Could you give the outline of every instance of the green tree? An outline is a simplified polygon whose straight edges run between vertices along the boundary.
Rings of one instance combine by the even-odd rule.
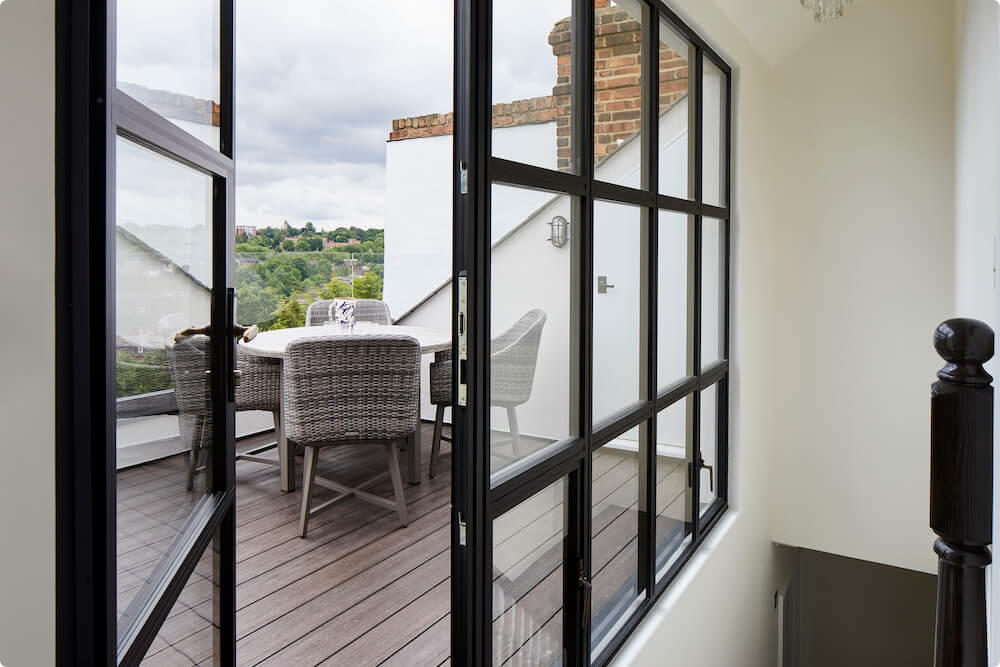
[[[285,251],[295,251],[295,242],[288,239],[282,241],[281,247]]]
[[[282,300],[281,305],[275,318],[269,328],[272,329],[281,329],[305,326],[305,307],[301,301],[305,301],[307,305],[311,300],[308,296],[302,293],[296,293]]]
[[[308,239],[304,238],[299,238],[295,243],[294,250],[298,252],[308,252],[311,248],[310,244]]]
[[[260,325],[269,321],[274,317],[280,301],[280,296],[274,289],[254,284],[243,284],[236,288],[236,296],[238,320],[243,325],[256,324]]]
[[[235,246],[235,251],[238,256],[246,256],[262,258],[267,255],[267,249],[257,244],[248,242],[246,243],[237,243]]]
[[[383,278],[373,271],[369,271],[363,277],[354,279],[354,297],[382,300]]]
[[[342,298],[351,296],[351,285],[335,277],[327,283],[321,293],[321,298],[326,299]]]

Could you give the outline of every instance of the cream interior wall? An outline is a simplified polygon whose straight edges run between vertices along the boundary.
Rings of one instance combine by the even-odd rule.
[[[778,231],[768,255],[778,276],[770,298],[781,305],[781,317],[770,323],[775,379],[769,401],[782,408],[771,429],[771,536],[778,542],[926,572],[937,570],[928,522],[929,447],[929,388],[941,363],[931,345],[935,325],[955,313],[954,194],[955,11],[953,2],[883,0],[854,4],[844,16],[787,57],[774,69],[778,86],[772,112],[780,130],[774,147],[781,194],[772,207]]]
[[[0,246],[0,300],[4,312],[0,334],[0,421],[4,429],[0,442],[0,621],[0,663],[11,666],[53,665],[55,602],[54,577],[54,310],[52,306],[54,287],[54,3],[49,0],[7,0],[0,4],[0,89],[6,92],[0,107],[0,224],[5,240]]]

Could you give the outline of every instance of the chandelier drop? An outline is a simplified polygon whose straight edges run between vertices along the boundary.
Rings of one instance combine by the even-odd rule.
[[[811,11],[816,22],[829,22],[843,15],[845,6],[852,3],[854,0],[800,0],[802,6]]]

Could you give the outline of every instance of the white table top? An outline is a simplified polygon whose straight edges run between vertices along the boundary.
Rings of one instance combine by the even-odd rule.
[[[240,343],[239,347],[243,352],[257,356],[276,358],[283,358],[288,344],[297,339],[321,336],[356,336],[397,335],[410,336],[419,341],[423,355],[451,348],[451,334],[423,327],[400,325],[382,325],[371,323],[358,323],[353,331],[336,325],[328,325],[282,329],[262,332],[248,343]]]

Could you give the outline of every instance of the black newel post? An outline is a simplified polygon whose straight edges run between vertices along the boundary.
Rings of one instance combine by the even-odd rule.
[[[933,547],[939,558],[935,637],[935,667],[987,667],[986,568],[991,561],[989,547],[992,533],[993,390],[991,377],[982,367],[994,354],[994,333],[989,326],[978,320],[957,318],[945,321],[936,330],[934,340],[936,350],[947,363],[937,374],[940,381],[933,384],[931,395],[931,453],[930,526],[939,537]]]

